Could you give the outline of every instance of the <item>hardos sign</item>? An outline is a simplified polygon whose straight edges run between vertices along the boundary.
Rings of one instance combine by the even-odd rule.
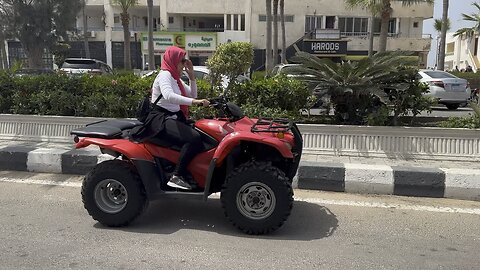
[[[317,41],[304,41],[303,44],[303,50],[310,53],[315,54],[341,55],[345,55],[347,52],[347,41],[333,41],[329,40],[321,41],[315,40]]]

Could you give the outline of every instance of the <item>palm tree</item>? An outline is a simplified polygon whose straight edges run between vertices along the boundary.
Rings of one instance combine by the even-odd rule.
[[[447,25],[448,18],[449,0],[443,0],[443,7],[442,18],[441,31],[439,49],[438,47],[439,52],[439,56],[437,69],[440,70],[444,70],[445,66],[445,58],[446,38],[447,31],[448,23]]]
[[[472,37],[475,35],[480,33],[480,4],[478,3],[472,3],[473,6],[477,8],[477,13],[473,13],[469,15],[467,14],[462,14],[463,20],[468,21],[474,22],[476,24],[472,27],[468,28],[461,28],[453,35],[456,36],[464,35],[468,37]]]
[[[378,2],[379,1],[373,0],[345,0],[346,4],[351,8],[353,8],[359,6],[367,10],[371,13],[371,16],[369,26],[369,42],[368,55],[370,58],[373,54],[374,36],[374,22],[377,15],[379,14],[381,7]]]
[[[359,61],[345,62],[339,65],[328,59],[320,59],[315,56],[305,52],[299,52],[291,60],[301,65],[289,69],[290,74],[310,85],[316,85],[315,89],[320,96],[324,95],[328,95],[335,106],[335,114],[341,119],[351,121],[358,121],[373,111],[378,104],[375,104],[375,100],[379,100],[384,104],[389,104],[390,102],[385,91],[386,88],[403,89],[410,87],[411,81],[399,83],[407,72],[412,72],[411,67],[417,64],[416,60],[405,56],[404,52],[395,52],[377,53],[371,57],[362,59]]]
[[[426,3],[433,4],[433,0],[351,0],[353,1],[345,0],[351,2],[352,2],[354,7],[355,6],[368,7],[374,5],[378,5],[380,9],[379,10],[381,21],[381,27],[379,41],[379,45],[378,52],[386,52],[388,33],[389,23],[391,16],[393,10],[391,6],[392,1],[397,1],[401,2],[404,6],[408,6],[421,3]]]
[[[153,43],[153,0],[147,0],[148,12],[148,62],[149,64],[148,69],[150,70],[154,70],[155,68],[154,46]]]
[[[437,52],[436,65],[438,68],[439,64],[439,60],[440,58],[444,59],[445,57],[445,49],[441,50],[440,47],[440,42],[437,38],[438,43],[437,48]],[[443,21],[439,19],[435,19],[434,22],[434,28],[437,32],[439,37],[441,38],[441,34],[443,25]],[[450,20],[447,18],[446,24],[447,32],[450,30],[451,26]]]
[[[266,58],[265,69],[268,74],[271,70],[273,65],[272,56],[273,58],[272,51],[272,0],[266,0]]]
[[[281,26],[281,40],[282,38],[281,47],[281,61],[282,63],[286,63],[286,33],[285,24],[284,5],[284,0],[280,0],[279,3]]]
[[[278,65],[278,12],[279,0],[273,0],[273,65],[274,67],[277,63]]]
[[[138,1],[139,0],[112,0],[114,4],[120,5],[122,12],[120,15],[124,34],[124,68],[128,70],[132,69],[131,68],[131,62],[130,39],[130,34],[129,27],[130,17],[128,11],[133,6],[137,5]]]

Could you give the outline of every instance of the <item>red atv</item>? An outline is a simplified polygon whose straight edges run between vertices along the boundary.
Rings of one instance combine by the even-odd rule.
[[[298,168],[302,151],[302,138],[298,128],[294,123],[284,120],[262,119],[252,119],[245,116],[239,107],[232,103],[226,102],[224,98],[213,99],[211,104],[220,111],[222,117],[213,119],[203,119],[196,122],[193,127],[201,134],[204,148],[192,161],[188,167],[190,174],[186,179],[194,189],[187,191],[177,190],[166,185],[174,169],[180,150],[159,138],[143,143],[136,143],[128,139],[129,130],[142,123],[135,120],[121,119],[106,120],[89,124],[85,127],[71,132],[78,148],[94,145],[99,146],[102,152],[116,158],[98,164],[84,179],[81,192],[84,206],[90,215],[102,224],[108,226],[126,226],[143,212],[149,201],[171,196],[196,196],[206,200],[211,193],[221,192],[221,202],[227,217],[236,227],[248,234],[264,234],[276,230],[283,224],[290,214],[293,202],[292,180]]]

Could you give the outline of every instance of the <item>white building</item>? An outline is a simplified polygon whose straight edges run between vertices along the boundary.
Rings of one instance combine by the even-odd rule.
[[[480,67],[479,42],[479,36],[471,37],[462,36],[454,37],[454,33],[448,33],[446,43],[445,70],[454,70],[457,66],[459,70],[465,69],[470,65],[475,73]]]
[[[162,53],[168,45],[178,45],[185,48],[194,64],[201,65],[215,50],[218,44],[230,41],[242,41],[251,42],[255,49],[255,60],[254,69],[261,69],[264,62],[266,24],[265,1],[203,0],[154,0],[155,33],[154,37],[156,65],[160,63]],[[343,0],[298,0],[285,2],[287,55],[293,55],[297,49],[309,51],[323,57],[331,57],[337,59],[356,59],[367,56],[368,44],[368,26],[372,21],[368,12],[359,8],[354,10],[346,7]],[[87,32],[89,37],[91,57],[102,60],[114,67],[123,67],[123,31],[120,18],[121,8],[111,4],[111,0],[86,0]],[[425,3],[406,7],[394,2],[392,18],[390,25],[387,50],[406,50],[414,52],[418,57],[420,66],[425,67],[431,42],[431,36],[424,36],[422,32],[424,20],[433,17],[433,6]],[[132,63],[135,68],[145,68],[147,56],[147,0],[139,0],[138,5],[130,9],[130,36],[132,44]],[[72,56],[83,57],[83,42],[72,43]],[[83,33],[83,20],[81,11],[77,18],[78,33]],[[375,33],[379,33],[380,25],[378,20],[375,20]],[[378,48],[378,35],[375,39],[375,48]]]

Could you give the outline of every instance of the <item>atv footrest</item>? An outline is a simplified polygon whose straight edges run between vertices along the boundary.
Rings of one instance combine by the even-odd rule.
[[[85,127],[71,131],[70,135],[74,135],[80,137],[104,138],[107,139],[121,138],[124,130],[125,131],[142,124],[141,122],[135,120],[123,119],[113,119],[111,120],[105,120],[88,124]]]

